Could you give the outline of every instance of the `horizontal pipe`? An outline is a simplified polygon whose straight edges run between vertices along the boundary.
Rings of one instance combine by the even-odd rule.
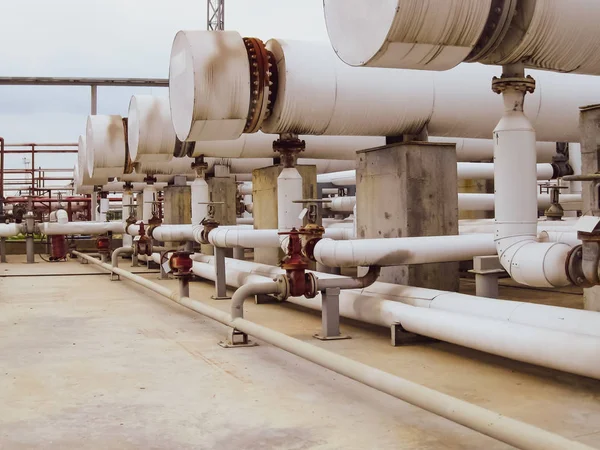
[[[22,231],[23,225],[14,223],[10,223],[8,224],[0,224],[0,237],[9,237],[16,236],[22,233]]]
[[[588,447],[555,434],[493,412],[428,388],[309,344],[244,319],[234,319],[224,312],[187,297],[183,297],[163,286],[121,269],[115,269],[81,253],[75,252],[79,256],[89,261],[140,285],[173,301],[221,323],[258,338],[277,347],[376,389],[506,443],[524,449],[561,450],[565,448],[576,449],[590,449]]]
[[[330,267],[385,266],[394,266],[406,264],[423,264],[470,260],[477,256],[496,255],[496,250],[493,235],[481,235],[441,236],[371,239],[361,239],[346,241],[335,241],[328,239],[321,239],[314,248],[314,256],[317,262]]]
[[[124,233],[124,224],[120,221],[117,222],[70,222],[65,224],[57,223],[40,223],[39,228],[42,233],[48,235],[97,235],[109,232],[118,233]]]
[[[495,194],[473,193],[458,193],[458,206],[460,210],[485,211],[483,210],[493,211],[495,203]],[[353,196],[333,197],[330,202],[325,203],[324,207],[336,212],[352,212],[357,198]],[[566,211],[573,210],[581,210],[582,206],[581,202],[582,200],[581,194],[562,194],[560,197],[560,203]],[[538,194],[538,209],[546,209],[551,205],[550,194]]]

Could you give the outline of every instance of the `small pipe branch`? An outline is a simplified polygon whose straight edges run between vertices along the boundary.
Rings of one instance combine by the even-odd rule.
[[[318,292],[329,288],[350,289],[363,289],[373,284],[378,278],[380,274],[380,267],[376,266],[370,266],[367,273],[363,276],[355,278],[337,278],[317,279],[316,284]]]
[[[274,294],[279,294],[281,290],[280,284],[275,281],[271,282],[247,284],[242,286],[235,291],[232,297],[231,308],[231,315],[233,319],[239,318],[243,318],[243,304],[248,297],[261,294],[265,295]]]

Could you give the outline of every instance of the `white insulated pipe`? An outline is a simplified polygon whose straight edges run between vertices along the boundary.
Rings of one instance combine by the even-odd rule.
[[[523,112],[524,90],[507,87],[502,94],[505,106],[502,118],[494,131],[495,195],[496,241],[497,251],[501,264],[514,280],[525,285],[541,287],[561,287],[572,284],[567,274],[566,263],[571,247],[561,243],[537,242],[537,193],[535,148],[536,134],[531,124]],[[524,77],[523,69],[505,68],[506,76]]]
[[[462,193],[458,193],[458,204],[459,210],[485,211],[484,210],[492,211],[497,200],[497,194]],[[342,212],[351,213],[356,203],[356,196],[343,196],[327,199],[332,201],[324,203],[324,207],[336,212]],[[561,194],[560,201],[565,210],[580,210],[582,198],[580,194]],[[537,198],[535,210],[537,222],[537,211],[541,209],[547,209],[551,204],[550,194],[536,194]]]
[[[198,177],[191,183],[191,220],[193,225],[199,225],[202,221],[202,220],[208,216],[208,203],[210,200],[210,196],[209,187],[203,175]]]
[[[360,290],[342,290],[340,294],[340,314],[344,317],[386,327],[400,323],[407,331],[516,360],[599,379],[600,375],[600,364],[595,356],[600,345],[598,327],[600,313],[533,304],[526,304],[446,292],[382,283],[375,283],[370,287]],[[265,282],[285,272],[281,269],[247,261],[234,261],[228,258],[226,262],[226,279],[228,284],[236,287],[248,282]],[[214,280],[214,257],[196,255],[193,272],[202,278]],[[293,297],[286,301],[317,310],[321,310],[321,299],[319,293],[315,298]],[[337,276],[318,273],[318,278],[334,278]],[[548,346],[549,341],[557,347]]]
[[[0,237],[11,237],[19,235],[22,232],[23,224],[9,223],[7,224],[0,224]]]
[[[278,217],[278,229],[281,231],[289,231],[293,228],[299,229],[303,223],[302,219],[299,216],[303,209],[302,203],[292,203],[303,199],[303,184],[301,175],[295,167],[283,169],[277,179],[277,195]]]
[[[317,262],[329,267],[386,266],[395,266],[407,264],[421,264],[471,260],[476,256],[496,255],[495,243],[492,235],[477,235],[436,236],[375,239],[359,239],[347,241],[336,241],[329,239],[322,239],[315,245],[314,256]]]
[[[475,180],[494,179],[494,163],[468,162],[459,162],[457,165],[457,176],[459,180],[464,179]],[[349,186],[356,185],[356,170],[348,170],[346,171],[334,172],[322,174],[318,174],[317,179],[317,183],[331,183],[337,186]],[[537,164],[537,180],[549,180],[554,178],[554,169],[552,164],[546,163]],[[490,145],[494,146],[490,140]]]
[[[124,223],[120,222],[69,222],[64,224],[47,222],[38,224],[41,233],[48,235],[95,235],[104,234],[108,232],[112,232],[118,234],[124,233]]]
[[[148,185],[144,187],[142,194],[142,203],[143,201],[142,210],[142,221],[146,224],[151,220],[154,203],[157,199],[157,191],[155,185]]]
[[[122,219],[123,227],[127,226],[126,225],[126,221],[131,214],[135,210],[127,205],[133,205],[133,198],[132,191],[128,189],[124,189],[122,196]],[[126,233],[122,233],[122,243],[123,247],[131,247],[133,243],[132,236]]]
[[[594,0],[571,0],[567,2],[554,0],[520,0],[516,1],[462,0],[449,2],[442,0],[404,0],[388,2],[374,9],[370,0],[324,0],[326,22],[331,44],[340,58],[350,65],[433,70],[447,70],[464,61],[501,65],[523,63],[530,67],[556,71],[600,75],[600,58],[596,51],[600,43],[600,37],[597,32],[597,24],[600,19],[600,8]]]
[[[419,133],[427,123],[428,135],[470,138],[489,138],[497,122],[502,101],[490,91],[489,81],[492,75],[499,75],[497,68],[477,65],[466,65],[447,72],[434,73],[349,67],[339,60],[328,44],[270,39],[267,46],[277,60],[279,79],[268,89],[277,88],[277,96],[268,119],[266,113],[258,118],[249,110],[251,80],[245,44],[240,35],[233,31],[221,32],[218,36],[206,31],[187,31],[178,33],[171,53],[170,95],[175,129],[180,140],[229,140],[241,137],[248,120],[263,121],[257,127],[275,134],[290,132],[301,134],[394,136]],[[575,142],[579,140],[578,123],[579,107],[583,104],[600,103],[600,87],[593,79],[581,76],[535,72],[538,88],[528,101],[526,113],[536,128],[539,140],[555,142]],[[451,16],[463,20],[460,36],[469,27],[468,20],[478,14],[480,0],[469,0],[475,9],[466,16]],[[435,17],[449,5],[438,0],[434,9],[428,10],[427,16]],[[215,61],[227,68],[219,77],[212,77]],[[343,6],[343,11],[351,11],[351,7]],[[421,23],[417,19],[414,30]],[[337,158],[330,154],[322,157]],[[362,149],[374,147],[362,145]],[[218,50],[227,47],[227,52]]]
[[[369,386],[468,427],[519,448],[535,450],[561,450],[565,448],[576,450],[589,450],[589,447],[524,423],[506,417],[384,372],[306,343],[240,318],[234,320],[229,314],[179,294],[144,278],[118,268],[114,268],[87,255],[75,251],[76,255],[134,282],[175,302],[223,324],[263,340],[284,350]]]
[[[105,222],[107,219],[107,214],[109,210],[110,204],[110,202],[108,198],[100,198],[100,200],[99,204],[100,208],[98,217],[98,221],[101,222]]]

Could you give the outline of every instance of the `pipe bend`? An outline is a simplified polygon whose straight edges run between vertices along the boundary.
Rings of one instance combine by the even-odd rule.
[[[518,283],[535,287],[563,287],[571,285],[566,268],[566,263],[571,247],[564,243],[541,242],[534,240],[528,240],[518,242],[505,249],[500,255],[502,264],[512,278]]]
[[[368,272],[364,276],[355,278],[343,277],[345,278],[333,278],[317,279],[316,285],[317,287],[317,291],[322,291],[329,288],[352,289],[362,289],[374,284],[380,274],[381,268],[378,266],[369,266]]]
[[[243,304],[247,297],[259,294],[277,294],[280,290],[280,285],[274,281],[269,282],[246,284],[237,289],[232,296],[231,309],[231,315],[232,319],[243,318]]]
[[[127,247],[123,246],[125,247],[120,247],[114,250],[112,254],[111,261],[113,269],[118,267],[118,258],[120,254],[125,253],[133,253],[133,248],[131,247]]]

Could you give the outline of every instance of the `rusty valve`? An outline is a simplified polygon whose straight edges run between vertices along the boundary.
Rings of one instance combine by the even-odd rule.
[[[286,272],[287,284],[288,282],[287,292],[289,296],[305,296],[312,299],[316,294],[316,284],[312,275],[305,273],[308,266],[308,261],[302,251],[302,242],[301,237],[303,233],[294,228],[289,232],[280,232],[279,235],[289,235],[287,254],[282,261],[280,265]]]
[[[101,252],[105,252],[110,250],[110,239],[106,236],[99,236],[96,240],[96,246],[97,250]]]
[[[185,251],[177,251],[172,254],[169,260],[169,265],[171,269],[174,276],[177,277],[189,276],[191,273],[193,265],[193,261],[190,256],[193,253]]]
[[[151,256],[153,252],[152,240],[145,234],[145,230],[143,222],[141,222],[139,230],[139,236],[135,238],[136,255],[142,255]]]

